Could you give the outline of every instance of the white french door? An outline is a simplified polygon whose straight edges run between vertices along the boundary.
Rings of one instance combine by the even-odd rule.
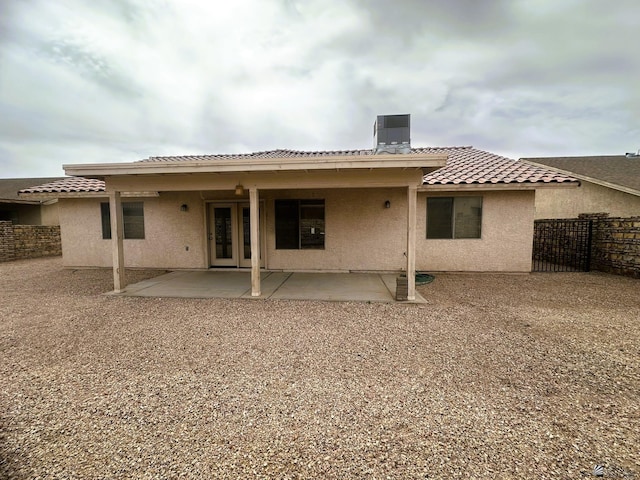
[[[211,266],[251,268],[250,211],[249,204],[239,203],[210,203],[209,208],[209,239],[210,261]],[[263,208],[260,208],[261,251],[265,248],[262,238],[264,233],[263,222]],[[264,254],[261,254],[261,266],[264,266]]]

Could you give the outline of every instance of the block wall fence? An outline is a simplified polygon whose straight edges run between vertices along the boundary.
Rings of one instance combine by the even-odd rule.
[[[39,257],[61,255],[61,249],[60,226],[27,225],[13,225],[11,221],[0,221],[0,262]]]
[[[591,269],[619,275],[629,276],[640,279],[640,216],[628,217],[609,217],[605,212],[596,214],[581,214],[578,218],[593,220],[592,235]]]

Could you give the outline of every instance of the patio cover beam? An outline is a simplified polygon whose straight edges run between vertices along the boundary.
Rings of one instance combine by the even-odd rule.
[[[251,248],[251,295],[258,298],[261,294],[260,263],[259,209],[259,195],[257,187],[249,187],[250,207],[250,226]]]
[[[416,222],[417,216],[416,212],[417,208],[417,186],[409,186],[407,190],[407,262],[406,268],[408,291],[407,300],[411,301],[415,301],[415,260],[416,238]]]
[[[121,198],[121,193],[118,191],[110,191],[109,196],[110,220],[111,230],[114,285],[114,292],[119,293],[123,291],[126,285],[125,271],[124,266],[123,233],[124,229],[123,224],[123,216]]]
[[[324,171],[318,171],[306,173],[300,172],[283,172],[278,174],[259,172],[248,174],[240,173],[233,175],[216,175],[212,174],[190,175],[129,175],[106,177],[107,186],[122,192],[135,191],[152,191],[156,192],[183,191],[234,190],[237,184],[248,186],[252,185],[262,190],[334,188],[384,188],[405,187],[410,184],[421,185],[423,173],[421,168],[407,169],[398,168],[366,170]]]

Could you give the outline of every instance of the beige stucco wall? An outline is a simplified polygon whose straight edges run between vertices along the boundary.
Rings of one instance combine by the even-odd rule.
[[[602,186],[586,181],[581,181],[581,187],[564,189],[565,188],[542,189],[537,191],[535,203],[536,210],[535,219],[558,218],[574,218],[583,213],[598,213],[607,212],[610,216],[621,217],[636,216],[640,215],[640,197]]]
[[[1,217],[9,219],[20,225],[44,225],[46,226],[59,225],[58,210],[57,202],[50,204],[26,204],[0,203],[0,212],[6,213]]]
[[[20,225],[41,225],[41,218],[40,205],[20,204],[0,204],[0,208],[5,211],[8,211],[9,215],[5,218],[11,220]]]
[[[426,196],[420,195],[418,201],[418,236],[416,246],[416,270],[435,272],[439,271],[504,272],[530,272],[531,268],[533,229],[534,191],[504,191],[483,193],[481,239],[426,239]],[[441,196],[451,196],[451,193],[442,193]],[[473,192],[470,196],[479,196]]]
[[[50,226],[55,225],[59,225],[59,206],[58,202],[50,204],[43,204],[41,207],[41,224]]]
[[[341,189],[265,192],[267,208],[267,259],[269,268],[275,269],[348,271],[353,270],[400,270],[406,262],[404,255],[406,248],[406,189],[396,188],[382,189]],[[325,225],[326,233],[324,250],[275,250],[275,241],[274,200],[287,198],[325,198]],[[391,208],[386,209],[384,205],[386,200],[391,201]]]
[[[197,192],[178,192],[174,193],[161,193],[159,197],[151,198],[124,198],[123,201],[144,201],[145,240],[124,239],[125,265],[133,267],[174,268],[203,268],[206,263],[206,243],[204,223],[204,203]],[[60,213],[63,262],[65,266],[93,266],[106,267],[112,265],[112,241],[102,239],[100,203],[109,200],[104,199],[60,199]],[[186,213],[179,209],[182,204],[189,204],[189,209]]]
[[[405,268],[407,196],[406,188],[376,188],[378,189],[262,190],[259,197],[264,201],[266,252],[266,268],[276,270],[399,271]],[[482,238],[475,240],[426,240],[426,193],[418,193],[417,215],[416,269],[427,271],[490,271],[529,272],[531,263],[534,194],[530,191],[516,192],[483,192],[483,213]],[[144,202],[145,240],[124,240],[125,265],[135,267],[176,268],[209,268],[206,221],[207,202],[215,200],[248,201],[229,192],[163,193],[157,198],[130,199]],[[111,266],[111,241],[101,239],[100,202],[106,199],[60,199],[60,215],[64,263],[68,266]],[[285,198],[323,198],[325,202],[326,237],[324,250],[275,250],[274,200]],[[179,211],[182,204],[190,206],[187,212]],[[391,209],[383,207],[386,200],[391,201]]]
[[[274,221],[267,221],[268,268],[279,269],[378,270],[399,271],[406,267],[406,221],[407,199],[406,189],[364,189],[360,190],[326,190],[317,192],[316,196],[326,198],[326,238],[325,250],[275,250]],[[483,193],[482,239],[448,240],[426,240],[426,193],[419,193],[417,205],[416,269],[427,271],[486,271],[527,272],[531,269],[534,201],[534,191]],[[309,198],[309,191],[280,193],[276,198]],[[390,199],[391,209],[385,209],[383,203]],[[271,213],[273,202],[267,202]],[[452,196],[451,192],[438,195]],[[275,198],[270,192],[268,197]]]

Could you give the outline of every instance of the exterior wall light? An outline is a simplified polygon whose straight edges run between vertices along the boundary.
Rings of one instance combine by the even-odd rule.
[[[235,195],[243,195],[244,193],[244,189],[243,185],[239,184],[235,186]]]
[[[187,204],[182,204],[180,207],[180,211],[185,212],[187,212],[189,208]]]
[[[388,209],[391,207],[391,202],[388,200],[386,200],[384,204],[385,208]]]

